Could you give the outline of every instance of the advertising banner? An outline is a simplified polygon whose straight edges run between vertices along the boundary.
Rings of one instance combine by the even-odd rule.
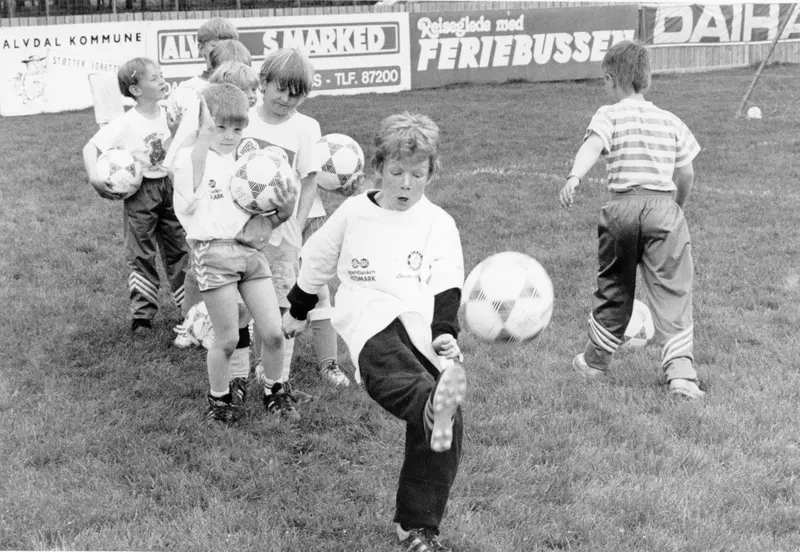
[[[412,88],[424,88],[466,82],[478,83],[503,82],[510,80],[543,81],[581,79],[602,76],[600,63],[608,48],[619,41],[635,38],[638,25],[638,6],[631,5],[563,9],[501,10],[414,13],[410,15]]]
[[[0,28],[0,116],[21,115],[81,109],[92,106],[92,98],[87,74],[98,72],[116,73],[118,65],[128,59],[144,54],[146,23],[141,22],[113,23]]]
[[[239,29],[239,39],[249,50],[253,58],[253,67],[258,70],[266,54],[283,47],[296,47],[307,51],[316,71],[313,93],[336,94],[352,94],[370,92],[395,92],[409,89],[411,80],[408,59],[408,13],[345,14],[344,15],[297,16],[230,19]],[[200,54],[195,33],[204,20],[150,21],[153,40],[148,42],[148,56],[158,60],[166,79],[173,84],[199,74],[205,69],[205,63]]]
[[[643,6],[643,40],[650,45],[707,43],[726,43],[772,41],[777,33],[780,22],[789,16],[789,21],[780,39],[800,39],[800,4],[749,4],[711,5],[699,4],[675,6],[649,5]]]

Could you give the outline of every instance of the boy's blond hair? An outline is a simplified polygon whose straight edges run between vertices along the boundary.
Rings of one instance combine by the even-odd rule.
[[[217,125],[227,125],[241,128],[245,128],[249,123],[248,113],[250,108],[248,99],[244,92],[232,84],[226,83],[220,84],[212,84],[203,91],[202,95],[208,107],[211,116]]]
[[[223,40],[216,44],[209,54],[209,61],[212,71],[225,62],[230,61],[234,61],[246,64],[248,66],[252,64],[252,59],[249,50],[239,41],[234,39]]]
[[[268,54],[265,58],[260,71],[260,84],[265,87],[268,83],[275,81],[280,89],[288,89],[292,96],[307,96],[312,89],[314,77],[314,67],[310,60],[301,50],[293,48],[283,48]]]
[[[217,17],[210,19],[201,25],[197,32],[197,41],[199,45],[215,40],[223,40],[234,39],[238,40],[238,30],[231,22],[226,19]]]
[[[214,71],[209,78],[209,82],[218,84],[225,83],[229,83],[234,85],[243,90],[253,88],[257,88],[259,84],[259,75],[252,67],[243,63],[232,61],[228,61],[219,65]]]
[[[420,156],[428,157],[429,161],[429,177],[433,176],[439,169],[439,147],[440,131],[438,125],[426,115],[404,112],[386,117],[381,123],[375,142],[375,150],[372,160],[372,168],[379,176],[383,169],[385,164],[389,160]]]
[[[602,62],[602,67],[614,80],[617,86],[625,90],[631,90],[635,93],[643,93],[649,88],[651,81],[651,73],[649,52],[645,46],[639,43],[631,41],[622,41],[611,47],[606,53]]]
[[[119,89],[123,96],[136,100],[138,98],[130,92],[130,87],[138,84],[144,76],[149,68],[158,68],[158,64],[154,60],[144,57],[138,57],[127,61],[120,66],[117,74]]]

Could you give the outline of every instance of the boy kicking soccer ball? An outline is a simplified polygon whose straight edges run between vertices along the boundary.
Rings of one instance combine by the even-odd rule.
[[[689,233],[683,210],[694,181],[693,160],[701,149],[692,133],[678,117],[645,100],[643,94],[650,85],[649,53],[643,45],[625,40],[609,49],[602,63],[606,91],[616,103],[601,107],[593,117],[559,198],[561,205],[566,208],[572,205],[576,188],[601,155],[605,155],[611,199],[603,206],[599,234],[599,268],[589,325],[589,338],[583,351],[574,358],[573,367],[588,377],[606,375],[613,355],[621,343],[633,309],[637,266],[641,267],[647,300],[652,310],[657,340],[663,343],[662,370],[670,391],[695,400],[703,397],[693,363],[693,331],[692,298],[693,263]]]
[[[405,456],[397,492],[395,518],[397,535],[407,550],[449,550],[438,538],[439,528],[460,461],[462,440],[461,403],[466,393],[466,379],[456,338],[459,330],[457,317],[464,274],[460,236],[452,217],[425,197],[424,190],[439,168],[439,128],[429,117],[405,113],[388,117],[380,126],[372,165],[380,187],[347,199],[304,245],[298,280],[289,293],[290,309],[283,317],[284,333],[291,338],[305,328],[307,315],[317,303],[317,293],[336,275],[341,282],[335,301],[333,325],[346,342],[366,391],[381,407],[406,423]]]

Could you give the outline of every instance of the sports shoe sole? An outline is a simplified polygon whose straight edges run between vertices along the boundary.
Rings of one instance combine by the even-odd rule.
[[[451,449],[453,434],[453,418],[458,407],[462,403],[466,393],[466,376],[463,366],[459,363],[455,363],[443,372],[434,392],[433,403],[433,425],[431,431],[430,447],[435,452],[442,452]]]

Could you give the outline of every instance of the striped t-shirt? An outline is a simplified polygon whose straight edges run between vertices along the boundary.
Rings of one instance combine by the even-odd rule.
[[[616,103],[599,108],[590,122],[585,138],[594,132],[603,140],[608,174],[608,188],[612,191],[624,191],[631,188],[639,187],[652,190],[673,191],[676,187],[672,179],[675,168],[689,164],[700,151],[700,147],[690,130],[677,116],[644,100],[624,99]]]

